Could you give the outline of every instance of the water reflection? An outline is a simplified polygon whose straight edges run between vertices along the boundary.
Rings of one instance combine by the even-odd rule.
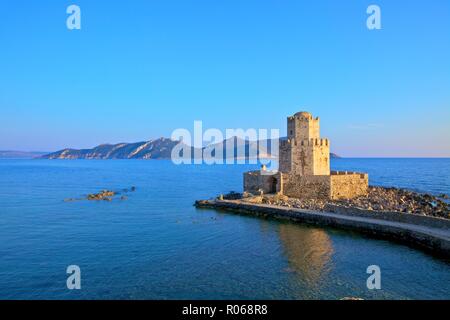
[[[313,285],[317,285],[330,271],[330,264],[333,251],[332,243],[328,235],[324,230],[311,227],[306,227],[288,223],[282,223],[279,227],[279,236],[284,249],[284,253],[288,260],[290,272],[295,272],[299,276],[301,281]]]

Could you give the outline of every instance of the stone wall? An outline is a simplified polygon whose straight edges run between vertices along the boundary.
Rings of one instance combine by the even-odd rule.
[[[276,173],[272,175],[270,174],[261,174],[261,171],[253,171],[244,173],[244,191],[254,194],[259,194],[259,191],[262,190],[264,194],[274,193],[281,192],[282,184],[282,180],[281,173]]]
[[[284,172],[290,172],[291,170],[291,141],[289,140],[282,140],[281,142],[280,140],[279,151],[279,171]]]
[[[331,192],[330,193],[331,199],[349,199],[354,198],[358,196],[367,195],[368,191],[368,174],[350,172],[342,171],[338,172],[336,171],[332,171],[330,177]]]
[[[333,172],[333,175],[317,175],[305,176],[283,173],[282,180],[282,186],[281,191],[287,196],[302,199],[351,199],[363,195],[367,195],[368,189],[368,175],[364,174],[349,172]]]
[[[302,175],[304,176],[309,175],[313,175],[314,173],[313,150],[313,146],[309,144],[309,140],[300,141],[292,140],[291,143],[291,169],[290,173],[294,175]]]
[[[330,175],[330,160],[329,162],[330,147],[328,139],[322,139],[298,140],[294,139],[290,140],[282,141],[280,145],[279,162],[279,170],[286,173],[289,172],[295,175]]]
[[[330,176],[322,175],[324,176],[303,176],[297,175],[283,174],[282,184],[282,190],[284,195],[291,197],[302,199],[329,199],[330,195]]]
[[[325,212],[336,213],[345,215],[350,216],[370,218],[374,218],[375,217],[382,220],[398,222],[417,225],[426,226],[434,228],[439,228],[443,229],[450,230],[450,219],[441,218],[437,217],[425,216],[409,213],[386,211],[369,210],[352,207],[345,207],[329,204],[327,204],[324,209]]]
[[[316,139],[311,143],[314,143],[313,151],[314,173],[316,175],[330,175],[330,160],[329,162],[330,154],[330,145],[328,139]]]

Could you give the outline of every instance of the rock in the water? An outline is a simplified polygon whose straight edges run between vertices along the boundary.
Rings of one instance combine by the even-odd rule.
[[[104,190],[100,191],[102,192],[91,194],[90,193],[87,197],[88,200],[104,200],[111,201],[112,199],[112,197],[114,197],[116,193],[114,191]]]
[[[116,195],[117,196],[118,196],[129,191],[128,189],[122,189],[119,191],[105,190],[99,191],[101,192],[89,194],[85,197],[77,199],[73,198],[68,198],[63,201],[68,202],[80,200],[84,200],[97,201],[97,200],[112,201]],[[120,198],[121,200],[125,200],[129,198],[123,194]],[[131,190],[134,191],[137,189],[135,187],[131,187]]]

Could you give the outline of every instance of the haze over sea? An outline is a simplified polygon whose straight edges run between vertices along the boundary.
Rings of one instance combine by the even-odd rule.
[[[209,198],[225,192],[242,190],[242,173],[257,167],[253,165],[175,165],[166,160],[0,160],[0,299],[314,299],[337,299],[348,296],[386,299],[450,299],[450,262],[406,246],[383,240],[372,239],[357,233],[270,220],[193,208],[194,200]],[[450,193],[450,159],[345,159],[332,159],[331,169],[368,172],[371,184],[398,187],[437,194]],[[128,200],[63,202],[67,198],[78,198],[103,189],[121,190],[135,185],[136,191],[127,193]],[[370,291],[366,288],[366,267],[376,264],[380,266],[382,273],[382,290]],[[75,264],[81,267],[82,289],[70,291],[66,287],[66,267]]]

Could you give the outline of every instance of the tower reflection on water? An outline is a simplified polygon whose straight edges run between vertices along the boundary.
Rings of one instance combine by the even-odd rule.
[[[299,276],[299,280],[306,283],[310,286],[319,285],[322,279],[324,279],[331,269],[330,264],[333,252],[332,241],[324,230],[319,229],[312,227],[299,227],[298,225],[287,223],[283,223],[279,225],[279,235],[285,255],[289,264],[289,271],[295,273]]]

